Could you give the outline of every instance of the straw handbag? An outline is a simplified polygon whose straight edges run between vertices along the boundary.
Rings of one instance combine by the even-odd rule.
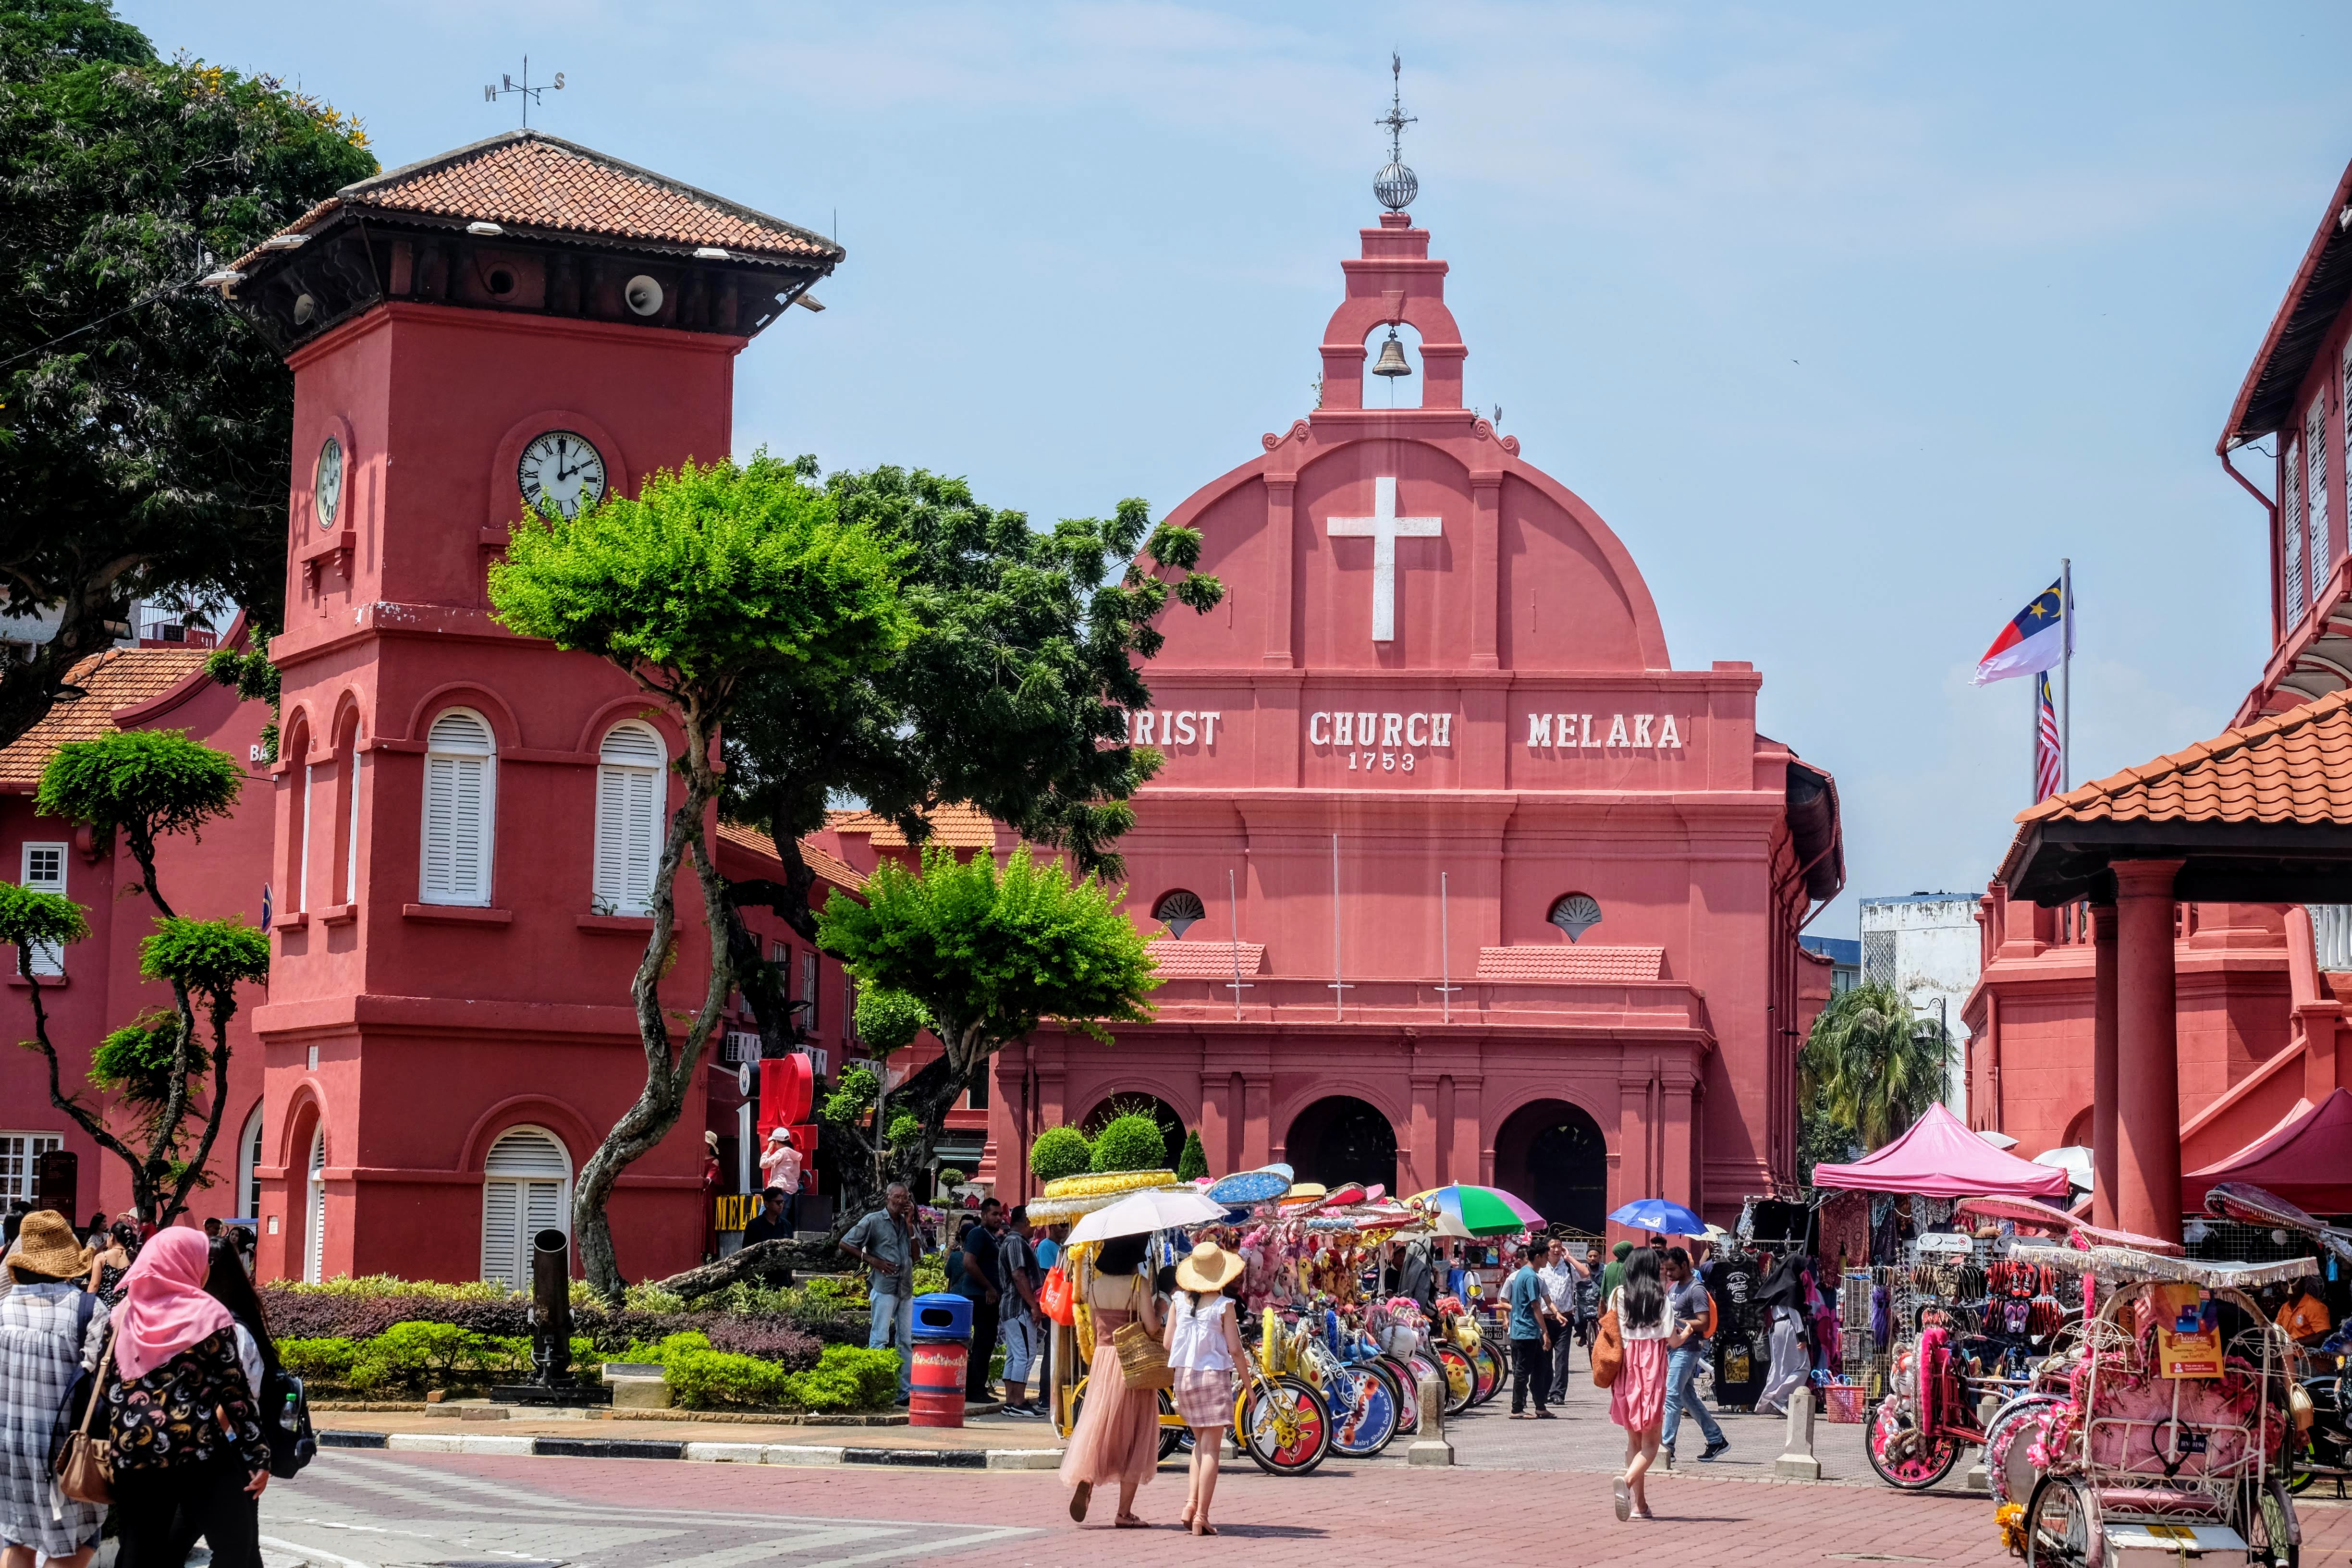
[[[1164,1348],[1139,1320],[1131,1320],[1114,1330],[1113,1341],[1125,1388],[1131,1390],[1152,1390],[1172,1388],[1174,1377]]]
[[[1612,1386],[1621,1373],[1624,1359],[1624,1349],[1618,1314],[1612,1310],[1603,1314],[1600,1321],[1591,1351],[1591,1378],[1596,1387],[1606,1389]]]

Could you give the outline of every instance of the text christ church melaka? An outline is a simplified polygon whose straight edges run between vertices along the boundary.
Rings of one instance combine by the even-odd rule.
[[[1204,535],[1202,567],[1227,584],[1227,598],[1207,616],[1172,616],[1128,737],[1167,756],[1124,842],[1132,918],[1156,936],[1158,1018],[1104,1047],[1048,1027],[999,1057],[982,1175],[1004,1194],[1032,1191],[1025,1153],[1039,1131],[1151,1097],[1166,1121],[1198,1127],[1215,1171],[1286,1160],[1303,1181],[1376,1180],[1407,1193],[1453,1181],[1494,1182],[1525,1195],[1548,1219],[1595,1232],[1619,1203],[1663,1194],[1727,1223],[1744,1198],[1793,1180],[1795,1054],[1828,990],[1826,971],[1799,950],[1799,929],[1843,880],[1832,780],[1754,729],[1759,675],[1745,661],[1673,670],[1652,597],[1624,545],[1591,509],[1462,405],[1464,345],[1424,231],[1393,210],[1367,230],[1321,343],[1325,403],[1169,515]],[[1422,406],[1363,407],[1368,336],[1403,324],[1420,335]]]

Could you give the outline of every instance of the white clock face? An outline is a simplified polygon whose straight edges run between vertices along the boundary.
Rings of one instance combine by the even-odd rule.
[[[335,529],[339,513],[343,478],[343,453],[337,437],[330,436],[322,444],[317,462],[314,482],[314,497],[319,530],[326,531]]]
[[[519,483],[523,500],[534,514],[550,504],[566,519],[576,516],[582,506],[601,500],[606,487],[606,473],[603,458],[590,442],[575,432],[558,430],[541,434],[525,447],[519,464]]]

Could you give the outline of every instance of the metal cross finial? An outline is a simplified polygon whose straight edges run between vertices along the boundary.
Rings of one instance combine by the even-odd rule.
[[[1390,163],[1401,163],[1401,133],[1406,125],[1417,122],[1417,117],[1403,116],[1401,104],[1401,55],[1392,53],[1392,105],[1390,114],[1374,122],[1389,129],[1391,140]]]
[[[502,85],[485,85],[485,101],[495,103],[499,98],[511,94],[521,98],[523,129],[527,129],[530,107],[541,101],[541,95],[548,90],[561,90],[565,85],[563,72],[557,72],[551,83],[534,87],[529,82],[528,55],[523,59],[522,80],[519,83],[511,74],[502,76]]]

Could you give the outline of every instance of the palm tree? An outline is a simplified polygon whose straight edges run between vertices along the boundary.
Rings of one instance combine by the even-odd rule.
[[[1951,1047],[1943,1026],[1935,1019],[1915,1016],[1907,998],[1891,984],[1865,982],[1836,996],[1818,1017],[1800,1058],[1800,1104],[1818,1104],[1834,1121],[1851,1129],[1866,1152],[1882,1146],[1907,1130],[1946,1091]]]

